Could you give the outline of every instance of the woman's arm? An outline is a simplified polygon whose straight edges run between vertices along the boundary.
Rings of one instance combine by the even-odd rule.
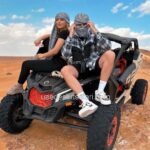
[[[34,41],[35,46],[38,46],[42,43],[40,42],[47,38],[50,37],[50,34],[47,34],[43,35],[38,38]]]
[[[54,56],[57,54],[58,54],[58,53],[61,49],[63,46],[65,42],[65,40],[61,38],[58,38],[58,39],[55,45],[52,49],[48,50],[49,51],[43,54],[39,54],[36,56],[40,59],[42,59]]]

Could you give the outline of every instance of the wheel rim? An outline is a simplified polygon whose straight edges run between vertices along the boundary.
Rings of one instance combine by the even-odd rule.
[[[117,116],[114,116],[111,123],[111,127],[108,135],[107,142],[107,147],[108,147],[112,146],[116,133],[117,130],[118,120]]]
[[[144,103],[147,93],[147,88],[148,90],[147,86],[145,86],[143,95],[142,100]]]
[[[18,106],[18,108],[17,106],[13,113],[13,121],[16,123],[18,123],[23,120],[23,115],[22,111],[23,111],[21,107]]]

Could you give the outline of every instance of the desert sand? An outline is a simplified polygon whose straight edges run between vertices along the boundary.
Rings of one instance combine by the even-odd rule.
[[[86,150],[86,131],[80,130],[53,124],[49,124],[38,120],[34,120],[31,125],[28,129],[21,133],[16,135],[12,135],[5,132],[0,129],[0,150]],[[145,104],[140,106],[134,105],[129,103],[124,105],[122,108],[122,113],[121,124],[114,150],[149,150],[150,144],[150,99],[149,101],[150,95],[150,87],[149,89]],[[4,57],[0,57],[0,69],[1,67],[0,76],[0,99],[5,96],[6,92],[12,85],[16,83],[21,65],[22,61],[28,59],[28,58]],[[136,79],[141,78],[148,80],[150,85],[150,53],[144,53],[144,61],[140,69],[136,75]]]

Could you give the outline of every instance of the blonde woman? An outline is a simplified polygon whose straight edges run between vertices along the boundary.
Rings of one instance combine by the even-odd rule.
[[[18,83],[13,86],[7,93],[9,95],[13,95],[18,93],[22,93],[23,89],[23,85],[27,78],[30,73],[31,70],[35,72],[51,72],[54,70],[61,70],[61,69],[66,63],[61,57],[61,53],[60,51],[63,46],[65,42],[65,40],[69,34],[69,33],[68,29],[70,20],[68,15],[67,14],[63,12],[64,13],[58,13],[55,17],[55,21],[54,26],[52,31],[49,43],[49,47],[47,52],[43,53],[38,53],[36,56],[37,59],[40,59],[38,60],[28,60],[23,62],[18,80]],[[42,37],[41,37],[35,41],[35,45],[36,45],[40,44],[43,39],[49,37],[50,35],[46,35]],[[50,58],[52,59],[49,59]]]

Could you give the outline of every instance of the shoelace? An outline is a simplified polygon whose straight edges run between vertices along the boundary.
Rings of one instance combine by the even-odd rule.
[[[93,105],[91,103],[87,102],[85,104],[84,103],[82,108],[85,108],[87,106],[91,107]]]
[[[100,100],[102,98],[104,100],[109,100],[110,99],[110,95],[104,95],[106,94],[103,95],[97,94],[97,96]]]

